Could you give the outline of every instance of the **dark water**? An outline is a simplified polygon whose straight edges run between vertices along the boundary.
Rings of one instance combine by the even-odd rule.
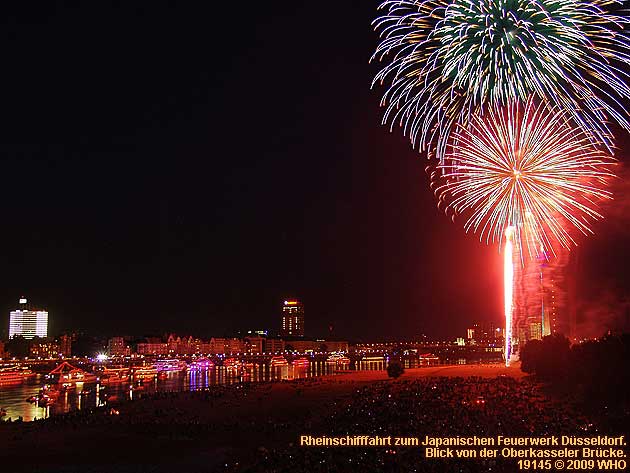
[[[82,409],[105,405],[108,401],[127,399],[158,391],[178,391],[200,389],[215,385],[226,385],[243,382],[253,382],[294,379],[333,374],[338,369],[335,364],[323,362],[315,362],[306,367],[295,367],[291,365],[271,367],[267,364],[256,365],[240,373],[236,373],[221,366],[203,371],[168,372],[168,378],[162,379],[157,378],[115,383],[105,385],[96,383],[78,383],[64,392],[60,392],[54,404],[46,408],[38,407],[36,403],[28,403],[25,399],[37,395],[42,387],[47,382],[44,376],[38,376],[21,384],[0,386],[0,407],[5,409],[7,413],[4,419],[21,417],[26,421],[31,421],[37,418],[45,418],[54,414],[67,412],[74,409]],[[53,384],[52,389],[58,389]]]
[[[268,364],[256,364],[240,373],[236,373],[222,366],[202,371],[169,372],[167,379],[144,379],[140,385],[137,380],[104,385],[94,383],[79,383],[59,394],[55,403],[45,408],[26,402],[27,398],[37,395],[47,380],[41,375],[22,384],[0,386],[0,408],[6,409],[7,413],[4,419],[21,417],[26,421],[31,421],[36,418],[42,418],[76,409],[82,409],[105,405],[110,401],[128,399],[159,391],[177,391],[201,389],[214,385],[227,385],[242,382],[255,382],[279,380],[288,380],[334,374],[340,369],[336,364],[323,361],[314,361],[307,367],[296,367],[289,365],[272,367]],[[407,359],[403,361],[405,368],[413,368],[443,364],[447,365],[477,363],[483,360],[457,358],[428,363],[418,359]],[[375,357],[354,362],[345,368],[362,371],[383,370],[387,367],[387,358]]]

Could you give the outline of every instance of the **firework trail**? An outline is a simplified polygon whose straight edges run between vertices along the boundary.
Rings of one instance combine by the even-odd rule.
[[[515,101],[525,102],[532,96],[540,103],[552,104],[567,111],[567,118],[593,142],[612,152],[612,136],[607,124],[609,118],[630,131],[628,114],[621,102],[630,97],[630,89],[627,84],[628,74],[621,69],[630,62],[630,46],[624,29],[630,21],[617,13],[624,2],[612,0],[484,0],[388,0],[379,5],[384,14],[372,23],[382,38],[372,58],[385,64],[372,83],[388,84],[380,105],[386,107],[383,123],[399,123],[414,145],[421,151],[435,152],[440,161],[444,158],[449,138],[458,125],[467,125],[473,115],[485,115],[488,109],[496,110]]]
[[[505,326],[505,342],[504,353],[506,366],[509,366],[512,353],[512,329],[514,278],[514,250],[512,241],[514,233],[514,227],[509,226],[505,231],[504,262],[504,304]]]
[[[565,111],[536,104],[530,99],[525,105],[513,104],[498,111],[490,110],[483,118],[475,115],[467,126],[458,128],[453,134],[444,160],[432,175],[436,192],[447,213],[465,218],[464,230],[479,233],[480,239],[489,242],[500,242],[508,227],[514,227],[514,245],[521,251],[526,248],[530,256],[535,257],[542,249],[553,254],[556,244],[568,249],[575,244],[575,230],[583,234],[593,233],[589,224],[602,217],[598,210],[600,202],[612,197],[607,188],[615,161],[610,155],[592,145],[585,133],[568,125]]]

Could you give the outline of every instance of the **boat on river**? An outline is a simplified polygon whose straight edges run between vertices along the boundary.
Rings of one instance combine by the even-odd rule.
[[[424,362],[438,362],[440,358],[432,353],[425,353],[419,355],[419,361]]]
[[[35,376],[37,375],[30,370],[31,369],[14,366],[0,369],[0,385],[9,384],[18,384],[31,377]]]
[[[270,366],[272,367],[287,366],[288,362],[284,356],[280,355],[276,356],[273,356],[270,361]]]
[[[328,363],[334,363],[338,365],[343,365],[348,364],[350,363],[350,359],[342,354],[338,353],[334,353],[330,355],[329,355],[326,361]]]
[[[309,359],[305,357],[294,359],[292,363],[294,367],[307,367],[310,365],[310,361]]]
[[[130,381],[129,368],[105,368],[102,373],[100,377],[100,382],[103,384],[115,384],[126,383]]]
[[[203,371],[215,368],[215,365],[213,361],[207,358],[199,358],[191,363],[188,367],[188,371]]]
[[[97,377],[93,374],[79,368],[77,368],[67,362],[63,362],[50,372],[46,377],[50,380],[58,383],[67,387],[74,385],[77,383],[96,381]]]
[[[157,368],[153,365],[144,365],[133,368],[133,375],[136,380],[152,379],[157,376]]]
[[[242,370],[243,364],[241,361],[235,358],[228,358],[224,360],[223,365],[227,371],[229,373],[233,373],[238,372]]]
[[[174,359],[166,359],[162,360],[158,360],[155,365],[156,369],[158,373],[163,372],[178,372],[183,371],[187,369],[187,365],[185,361]]]

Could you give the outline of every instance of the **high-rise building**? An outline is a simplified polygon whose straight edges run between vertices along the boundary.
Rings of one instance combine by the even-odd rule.
[[[304,337],[304,306],[299,300],[285,300],[282,311],[282,322],[280,334],[283,336]]]
[[[66,334],[59,336],[58,341],[61,355],[62,355],[67,358],[71,357],[72,337],[73,336]]]
[[[19,303],[19,309],[10,312],[9,335],[9,339],[16,335],[24,337],[26,339],[32,339],[36,336],[42,338],[46,338],[48,334],[48,312],[40,309],[34,309],[29,306],[26,298],[20,298]]]

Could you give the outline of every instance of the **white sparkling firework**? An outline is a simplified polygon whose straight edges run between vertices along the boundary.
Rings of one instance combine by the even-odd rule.
[[[466,124],[474,114],[481,115],[515,101],[526,102],[532,95],[538,101],[556,105],[567,111],[567,118],[595,143],[612,152],[612,137],[607,122],[611,119],[630,131],[628,115],[621,101],[630,98],[630,89],[627,84],[628,74],[622,70],[630,61],[630,49],[624,28],[630,23],[623,15],[614,13],[624,4],[613,0],[578,1],[566,0],[389,0],[379,6],[385,13],[373,23],[381,38],[373,58],[385,64],[373,81],[388,85],[382,99],[385,123],[399,123],[414,145],[442,159],[451,133],[457,125]]]
[[[524,246],[533,257],[539,254],[541,246],[552,254],[557,243],[568,249],[575,244],[575,230],[583,234],[592,233],[591,223],[601,218],[599,208],[602,201],[611,198],[607,183],[613,176],[614,158],[592,144],[582,129],[571,127],[566,120],[566,112],[556,108],[551,110],[530,100],[523,106],[513,104],[496,112],[491,110],[483,117],[473,116],[468,125],[455,131],[449,144],[444,162],[440,164],[433,176],[436,192],[448,213],[465,217],[465,230],[478,233],[487,242],[500,242],[508,227],[514,227],[514,243],[522,250]]]

